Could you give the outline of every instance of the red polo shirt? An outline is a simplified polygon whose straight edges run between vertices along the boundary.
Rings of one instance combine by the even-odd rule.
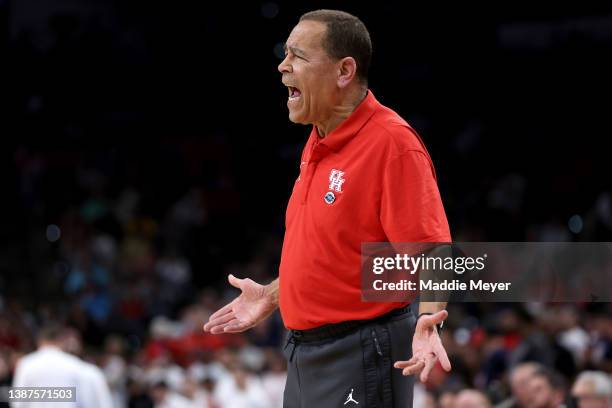
[[[292,329],[306,329],[337,322],[374,318],[406,303],[361,302],[361,242],[451,242],[450,232],[437,185],[434,167],[423,143],[413,129],[396,113],[380,104],[370,90],[366,97],[349,117],[324,138],[320,138],[314,126],[302,154],[299,176],[296,181],[286,211],[286,228],[280,264],[280,308],[285,326]]]

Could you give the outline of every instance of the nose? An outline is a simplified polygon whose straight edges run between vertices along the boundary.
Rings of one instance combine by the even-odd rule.
[[[290,73],[292,72],[292,68],[290,64],[288,62],[288,56],[284,58],[278,66],[278,71],[283,74],[284,73]]]

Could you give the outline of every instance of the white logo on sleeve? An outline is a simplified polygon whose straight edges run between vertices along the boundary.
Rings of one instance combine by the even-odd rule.
[[[345,173],[343,171],[335,169],[332,169],[330,173],[329,180],[329,190],[340,192],[342,192],[342,186],[345,181],[343,177]]]
[[[344,404],[345,405],[350,402],[352,402],[358,405],[360,403],[354,399],[353,398],[353,393],[354,389],[352,387],[351,390],[347,398],[347,399]]]

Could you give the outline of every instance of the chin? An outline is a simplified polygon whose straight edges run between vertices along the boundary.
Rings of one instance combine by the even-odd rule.
[[[307,122],[306,122],[297,114],[289,112],[289,119],[292,123],[301,124],[307,124]]]

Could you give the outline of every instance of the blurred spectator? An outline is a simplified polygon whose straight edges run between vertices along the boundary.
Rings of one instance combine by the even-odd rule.
[[[168,385],[162,381],[153,385],[151,389],[151,393],[155,408],[196,408],[196,404],[189,399],[169,389]]]
[[[413,406],[415,407],[432,408],[436,408],[436,403],[434,398],[432,394],[428,392],[425,388],[422,383],[416,383],[413,394]]]
[[[286,361],[282,355],[278,352],[273,350],[266,350],[267,365],[267,369],[262,376],[262,385],[271,403],[270,408],[283,408],[283,394],[287,375],[286,368]]]
[[[587,319],[587,324],[590,329],[591,341],[592,341],[590,353],[589,364],[607,372],[612,372],[612,315],[608,309],[599,306]]]
[[[154,403],[149,393],[146,385],[142,382],[138,380],[128,380],[127,385],[127,404],[128,408],[153,408]]]
[[[38,341],[38,350],[23,357],[18,363],[13,382],[13,387],[75,387],[77,402],[85,408],[113,408],[112,399],[105,379],[100,369],[94,365],[87,363],[72,355],[65,352],[61,349],[63,328],[55,324],[48,324],[40,330]],[[36,403],[22,402],[12,403],[15,408],[35,407]],[[63,404],[57,403],[57,407],[70,406],[74,404]]]
[[[83,348],[80,332],[75,329],[70,327],[65,327],[67,328],[63,328],[61,333],[60,338],[61,349],[66,352],[78,357],[82,358]]]
[[[563,380],[559,374],[549,369],[544,368],[540,368],[533,373],[530,378],[527,387],[527,391],[529,394],[527,408],[560,408],[565,407],[565,385]]]
[[[246,407],[253,408],[268,408],[270,403],[264,388],[259,379],[251,374],[243,367],[238,364],[230,370],[230,375],[223,378],[219,381],[215,390],[215,398],[223,408],[242,408]]]
[[[587,353],[590,343],[590,338],[586,330],[580,326],[578,313],[575,307],[569,305],[559,308],[556,315],[556,319],[562,331],[558,335],[558,340],[559,344],[571,352],[577,365],[581,367],[586,363]]]
[[[438,400],[438,407],[441,408],[454,408],[455,406],[455,402],[457,395],[458,394],[452,391],[443,391],[439,397]]]
[[[576,402],[577,408],[608,408],[612,407],[612,381],[609,375],[603,372],[593,371],[585,371],[578,376],[572,387],[571,394],[573,398]]]
[[[458,393],[455,399],[454,404],[454,408],[491,408],[491,404],[485,394],[477,390],[470,389],[466,389]]]
[[[127,368],[126,363],[123,357],[124,347],[124,342],[122,338],[115,335],[107,337],[105,345],[105,353],[101,365],[110,388],[115,408],[125,408],[127,399],[126,390],[126,382]]]
[[[191,401],[199,408],[220,408],[213,395],[214,386],[214,382],[212,382],[207,378],[200,383],[191,378],[187,378],[184,383],[182,389],[182,394],[186,396]]]
[[[10,386],[12,381],[11,374],[11,369],[8,358],[5,352],[0,347],[0,387]],[[0,401],[0,408],[8,408],[8,403],[4,402],[5,401]]]
[[[512,396],[507,400],[497,405],[496,408],[527,408],[529,404],[531,395],[529,391],[529,385],[531,378],[536,372],[542,368],[540,364],[532,362],[526,362],[519,364],[512,369],[509,376],[510,380],[510,385]]]

